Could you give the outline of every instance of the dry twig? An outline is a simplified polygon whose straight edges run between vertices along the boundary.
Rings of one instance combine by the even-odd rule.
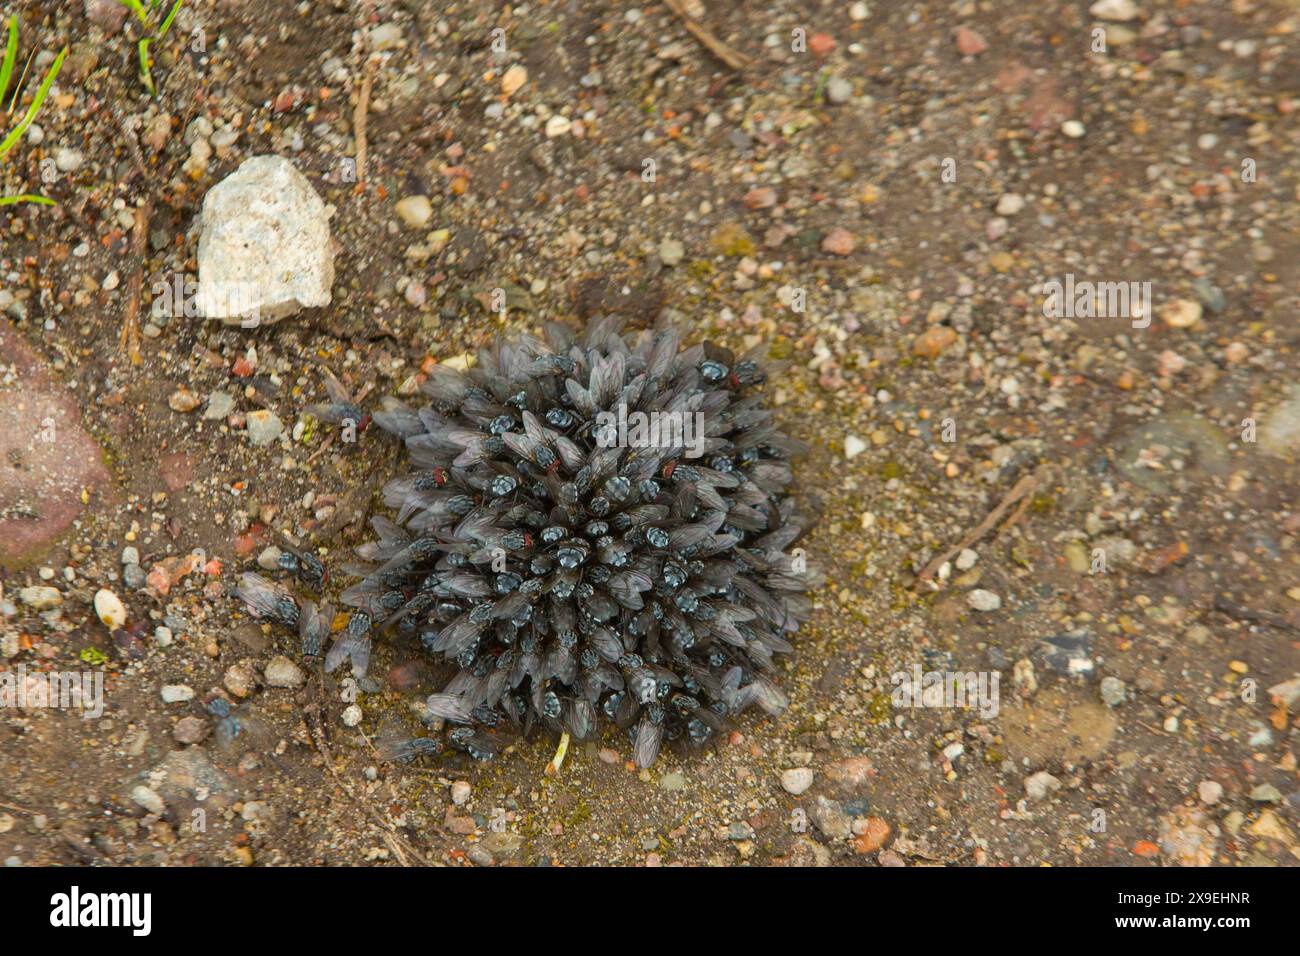
[[[723,42],[688,13],[682,0],[663,0],[666,7],[682,21],[686,29],[711,53],[720,61],[731,69],[737,71],[742,71],[752,64],[752,59]]]
[[[933,559],[918,576],[918,584],[929,581],[943,564],[979,540],[998,523],[1009,508],[1018,502],[1022,502],[1020,506],[1004,526],[1003,530],[1015,523],[1024,513],[1039,482],[1039,473],[1034,473],[1019,480],[1002,500],[977,526],[946,552]]]
[[[139,315],[149,223],[154,205],[148,200],[136,209],[132,233],[131,250],[134,266],[127,288],[126,313],[119,339],[119,350],[127,353],[132,364],[137,365],[141,364]]]
[[[339,774],[334,765],[333,756],[325,741],[322,700],[324,693],[323,682],[318,671],[313,686],[312,698],[307,707],[304,722],[308,735],[335,781],[352,801],[366,813],[383,831],[384,839],[402,866],[412,866],[411,859],[417,865],[427,867],[432,865],[419,851],[399,834],[394,826],[373,808],[363,796],[359,796]]]
[[[356,175],[358,187],[363,186],[366,180],[367,150],[367,140],[366,135],[369,104],[373,83],[373,60],[368,60],[365,65],[362,83],[354,113],[354,134],[356,142]]]

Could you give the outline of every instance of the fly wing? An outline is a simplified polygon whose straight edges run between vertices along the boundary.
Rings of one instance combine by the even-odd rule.
[[[637,767],[641,769],[645,769],[653,765],[657,758],[661,747],[663,735],[663,728],[662,723],[653,721],[647,713],[643,715],[637,727],[633,750],[634,759]]]
[[[381,722],[375,737],[374,744],[380,759],[385,762],[408,762],[422,755],[440,753],[443,748],[442,742],[433,738],[411,736],[397,719],[391,715],[386,715]]]
[[[336,404],[351,403],[352,399],[350,394],[346,388],[328,368],[321,366],[322,380],[327,394],[331,402]]]
[[[473,709],[465,699],[458,695],[441,693],[430,695],[427,700],[427,706],[430,713],[437,717],[457,723],[470,723],[472,719],[471,713]]]
[[[632,610],[640,610],[644,605],[640,592],[652,589],[653,582],[649,575],[639,571],[623,571],[612,576],[607,583],[607,589],[612,597],[621,605]]]
[[[408,405],[390,396],[383,398],[383,408],[373,414],[373,420],[382,429],[403,439],[423,433],[425,428],[417,412]]]
[[[252,613],[259,618],[270,618],[291,626],[296,626],[299,615],[297,603],[291,592],[280,584],[273,582],[254,572],[246,572],[242,575],[240,585],[234,590],[234,595],[243,601]]]
[[[316,657],[330,632],[333,613],[332,605],[326,604],[318,609],[313,601],[305,601],[302,607],[299,622],[299,631],[302,653],[304,657]]]
[[[325,659],[325,672],[332,672],[345,660],[351,660],[351,670],[354,677],[359,678],[364,677],[367,671],[372,647],[371,639],[368,631],[362,634],[353,633],[350,629],[346,629],[338,634]]]

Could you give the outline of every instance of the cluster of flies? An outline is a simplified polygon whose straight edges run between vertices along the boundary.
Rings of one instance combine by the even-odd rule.
[[[772,371],[754,354],[741,357],[712,343],[683,347],[678,331],[667,324],[625,339],[614,319],[592,321],[581,338],[564,326],[548,325],[544,340],[528,337],[486,348],[467,372],[438,365],[422,387],[431,404],[417,409],[390,397],[372,421],[404,441],[417,472],[386,483],[382,496],[396,516],[371,519],[377,538],[361,546],[346,573],[360,579],[340,595],[353,612],[324,658],[327,672],[347,661],[357,679],[367,673],[373,633],[390,628],[416,636],[431,655],[455,671],[444,687],[427,699],[430,713],[451,723],[449,744],[485,760],[537,725],[584,740],[596,734],[602,716],[628,733],[637,765],[652,765],[666,739],[702,744],[731,727],[730,719],[753,704],[777,715],[787,702],[772,680],[774,654],[791,650],[788,638],[812,611],[806,592],[823,580],[791,548],[808,526],[785,491],[793,476],[789,461],[803,446],[777,430],[756,386]],[[702,456],[664,442],[610,448],[598,433],[598,416],[621,406],[623,410],[701,416],[705,437]],[[297,631],[307,656],[316,657],[331,631],[332,609],[298,602],[288,587],[248,573],[238,593],[254,612]],[[313,554],[291,549],[282,554],[283,570],[317,591],[325,585],[325,570]],[[321,418],[364,416],[335,382]],[[408,758],[439,747],[431,738],[412,738],[394,752]]]

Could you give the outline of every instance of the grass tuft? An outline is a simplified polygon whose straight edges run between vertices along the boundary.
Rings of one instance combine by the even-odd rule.
[[[151,73],[152,61],[149,51],[150,44],[163,40],[171,28],[173,22],[184,0],[177,0],[152,36],[143,37],[137,43],[137,52],[139,67],[138,77],[151,96],[157,98],[157,89]],[[164,0],[150,0],[147,9],[140,0],[117,0],[135,14],[141,25],[147,28],[152,13],[161,6]]]
[[[48,70],[27,110],[19,122],[0,142],[0,159],[4,158],[16,145],[33,121],[44,102],[54,81],[58,74],[68,53],[66,46]],[[8,92],[18,55],[19,17],[15,14],[9,19],[7,40],[4,56],[0,63],[0,104]],[[44,205],[55,205],[54,201],[46,197],[34,194],[25,193],[12,196],[0,197],[0,207],[28,202]],[[19,89],[15,90],[13,104],[18,102],[22,85],[20,79]]]

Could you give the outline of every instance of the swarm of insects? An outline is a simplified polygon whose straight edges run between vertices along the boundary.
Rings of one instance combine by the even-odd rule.
[[[430,654],[454,668],[454,676],[427,702],[432,713],[451,722],[448,744],[485,760],[503,748],[508,730],[526,733],[537,725],[581,740],[595,735],[603,715],[629,734],[638,766],[653,764],[665,739],[704,744],[752,703],[776,715],[787,701],[772,679],[774,654],[791,650],[788,639],[811,612],[807,591],[823,580],[795,545],[809,524],[786,493],[801,444],[778,431],[756,388],[772,370],[754,354],[742,357],[711,343],[686,347],[670,325],[625,336],[614,319],[591,323],[580,338],[561,324],[547,327],[544,340],[527,336],[483,350],[467,372],[438,365],[421,388],[431,403],[419,409],[389,398],[373,423],[404,440],[416,471],[386,484],[383,499],[397,514],[371,521],[378,538],[357,549],[361,561],[343,569],[361,579],[340,595],[356,611],[325,657],[328,670],[349,659],[354,676],[364,675],[372,631],[392,627],[416,633]],[[264,613],[309,632],[269,582],[247,582],[244,587]]]

